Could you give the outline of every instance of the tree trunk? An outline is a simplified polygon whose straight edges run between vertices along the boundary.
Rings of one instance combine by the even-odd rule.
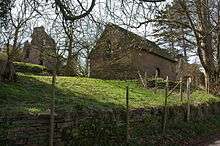
[[[87,75],[87,77],[90,77],[90,57],[89,59],[90,53],[90,51],[87,47],[86,54],[86,66],[85,75]]]
[[[73,44],[72,46],[73,42],[73,39],[71,38],[69,38],[68,52],[67,62],[67,66],[69,66],[71,64],[72,56],[72,48]]]
[[[217,52],[216,56],[217,64],[216,72],[217,74],[216,83],[219,83],[220,81],[219,77],[220,75],[220,25],[219,27],[220,21],[220,3],[218,0],[218,15],[217,13],[218,17],[218,24],[217,35],[218,33],[217,38]]]
[[[90,77],[90,59],[88,58],[86,58],[86,71],[85,72],[87,77]]]
[[[13,62],[11,62],[8,60],[4,60],[0,61],[0,69],[1,67],[0,74],[0,82],[15,82],[16,80],[16,74]]]
[[[210,18],[211,18],[208,6],[209,6],[209,1],[203,0],[197,0],[196,6],[197,10],[200,32],[198,37],[197,40],[198,48],[198,52],[201,63],[205,70],[209,78],[209,82],[210,84],[215,83],[217,78],[215,62],[214,55],[214,49],[212,45],[213,41],[212,31],[212,27]]]
[[[184,59],[186,62],[188,57],[187,56],[187,49],[186,45],[184,31],[182,27],[181,31],[182,35],[181,33],[182,37],[182,42],[183,44],[182,45],[183,47]]]
[[[8,57],[10,61],[15,61],[16,56],[18,51],[17,48],[18,39],[19,31],[20,27],[16,27],[15,30],[15,32],[13,42],[11,53],[9,50],[8,55]]]
[[[76,54],[74,54],[73,49],[73,39],[71,38],[69,38],[68,53],[67,59],[67,63],[65,69],[65,75],[72,76],[76,76],[77,74],[77,70],[76,72],[77,68],[77,65]]]

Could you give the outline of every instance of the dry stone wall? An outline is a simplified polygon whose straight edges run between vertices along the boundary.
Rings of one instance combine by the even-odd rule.
[[[55,120],[55,138],[54,136],[55,145],[59,146],[78,145],[107,145],[110,143],[113,145],[122,144],[126,144],[126,114],[124,110],[120,109],[102,110],[80,109],[70,113],[57,113]],[[2,146],[6,145],[13,146],[48,146],[49,128],[49,121],[50,123],[49,115],[41,115],[19,114],[0,114],[0,145]],[[149,117],[154,117],[157,122],[161,121],[163,113],[163,106],[158,108],[154,108],[142,109],[131,110],[129,114],[130,123],[149,122]],[[219,114],[220,112],[220,103],[212,103],[208,104],[204,104],[191,106],[191,119],[202,119],[207,118],[212,115]],[[186,110],[186,105],[178,106],[169,107],[168,114],[168,119],[174,122],[178,122],[180,120],[185,120]]]

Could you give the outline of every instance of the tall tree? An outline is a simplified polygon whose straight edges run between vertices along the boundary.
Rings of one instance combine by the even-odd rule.
[[[162,15],[168,11],[174,16],[172,17],[163,17],[150,21],[143,22],[143,23],[156,22],[160,22],[166,24],[178,26],[179,28],[175,29],[176,31],[187,30],[187,32],[182,33],[189,39],[183,39],[196,46],[196,52],[198,55],[201,63],[207,74],[209,78],[209,83],[214,83],[219,81],[219,53],[219,41],[218,37],[219,31],[219,1],[213,0],[174,0],[170,8],[166,12],[162,12]],[[182,38],[181,33],[175,36],[177,37]],[[181,20],[180,18],[181,15]]]
[[[196,44],[194,39],[192,38],[193,34],[191,30],[187,27],[185,27],[191,25],[187,22],[187,18],[182,14],[184,12],[177,12],[174,10],[179,10],[178,5],[172,4],[174,5],[167,5],[165,8],[158,11],[155,17],[155,21],[154,25],[155,27],[153,31],[153,35],[157,38],[157,43],[163,47],[167,49],[168,47],[169,52],[174,55],[174,56],[179,54],[180,53],[183,55],[186,62],[188,58],[192,55],[196,55],[194,48],[196,47]],[[174,19],[176,19],[180,20],[181,24],[177,23],[173,21]]]
[[[27,1],[28,0],[24,0],[17,2],[18,7],[17,5],[15,8],[15,9],[10,10],[9,16],[10,16],[9,22],[11,31],[11,34],[9,34],[9,38],[7,39],[12,39],[9,41],[12,41],[12,49],[9,53],[8,51],[8,58],[10,61],[14,61],[14,58],[19,50],[21,45],[22,40],[20,38],[22,36],[25,31],[27,24],[30,20],[37,16],[37,14],[35,14],[35,9],[28,4]],[[18,13],[14,14],[16,10],[16,12]],[[19,43],[19,38],[20,40],[20,42]]]
[[[27,23],[30,19],[34,17],[34,11],[32,7],[27,3],[27,0],[22,0],[20,1],[10,1],[10,7],[8,8],[7,15],[5,14],[7,17],[7,28],[5,28],[1,31],[1,35],[2,47],[3,45],[6,51],[7,57],[7,59],[5,65],[3,68],[5,68],[4,72],[0,73],[3,74],[9,74],[12,76],[14,76],[15,72],[13,64],[13,61],[17,60],[18,54],[21,54],[21,50],[20,48],[22,40],[21,41],[21,36],[23,36],[24,30],[24,29],[27,25]],[[14,81],[14,77],[8,77],[8,80],[13,79],[10,81]],[[14,7],[12,7],[12,4],[14,4]]]
[[[78,52],[75,51],[77,50],[74,50],[76,42],[76,38],[74,34],[75,29],[74,24],[70,21],[63,20],[62,23],[63,28],[65,33],[67,37],[66,39],[67,49],[67,59],[64,71],[64,74],[70,76],[74,76],[78,74],[77,72],[78,60]]]

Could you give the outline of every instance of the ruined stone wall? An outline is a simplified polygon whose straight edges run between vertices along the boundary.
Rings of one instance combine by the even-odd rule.
[[[55,42],[45,31],[44,27],[36,27],[33,32],[31,36],[32,38],[31,42],[26,42],[24,48],[24,57],[23,61],[26,62],[30,63],[43,65],[49,68],[49,69],[53,67],[55,63],[55,59],[52,57],[50,56],[54,56],[56,47],[56,43]],[[28,52],[28,56],[27,54]]]
[[[39,65],[40,64],[40,60],[39,55],[40,57],[40,51],[37,49],[30,49],[30,52],[29,57],[24,59],[24,61],[29,63],[38,64]]]
[[[126,114],[124,110],[118,109],[98,110],[92,109],[79,109],[74,112],[68,113],[56,113],[58,114],[55,119],[55,135],[54,140],[56,146],[80,145],[84,146],[93,145],[101,145],[110,144],[114,145],[126,143],[126,123],[125,125],[126,118]],[[18,114],[0,114],[0,145],[4,146],[4,145],[8,144],[10,146],[20,145],[25,146],[44,146],[48,145],[49,129],[49,115],[40,115]],[[130,124],[132,125],[132,123],[149,122],[149,117],[157,119],[161,121],[163,113],[163,106],[158,108],[152,108],[131,110],[129,113]],[[202,119],[206,119],[212,115],[216,115],[220,113],[220,103],[212,103],[208,104],[197,105],[191,106],[191,120]],[[168,120],[170,121],[177,122],[185,119],[186,111],[186,106],[174,106],[168,108]],[[130,131],[131,136],[133,131]]]

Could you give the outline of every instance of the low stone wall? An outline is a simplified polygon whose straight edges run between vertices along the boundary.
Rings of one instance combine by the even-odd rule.
[[[56,145],[59,146],[66,145],[64,146],[73,145],[106,145],[110,143],[113,145],[121,144],[121,145],[125,144],[126,140],[126,115],[125,111],[120,109],[104,110],[79,109],[74,112],[68,113],[57,113],[55,120],[55,135],[54,140]],[[48,115],[9,114],[11,115],[3,114],[5,115],[0,115],[0,145],[23,146],[44,146],[48,145],[50,116]],[[129,111],[129,115],[130,123],[147,122],[151,123],[152,122],[160,122],[162,118],[163,112],[163,107],[158,108],[138,109]],[[207,118],[212,115],[220,114],[220,103],[211,103],[209,104],[204,104],[191,106],[191,119],[202,119]],[[168,114],[168,121],[178,122],[180,120],[185,120],[186,106],[182,105],[183,106],[177,106],[169,107]],[[149,117],[154,119],[153,121],[149,120]]]

